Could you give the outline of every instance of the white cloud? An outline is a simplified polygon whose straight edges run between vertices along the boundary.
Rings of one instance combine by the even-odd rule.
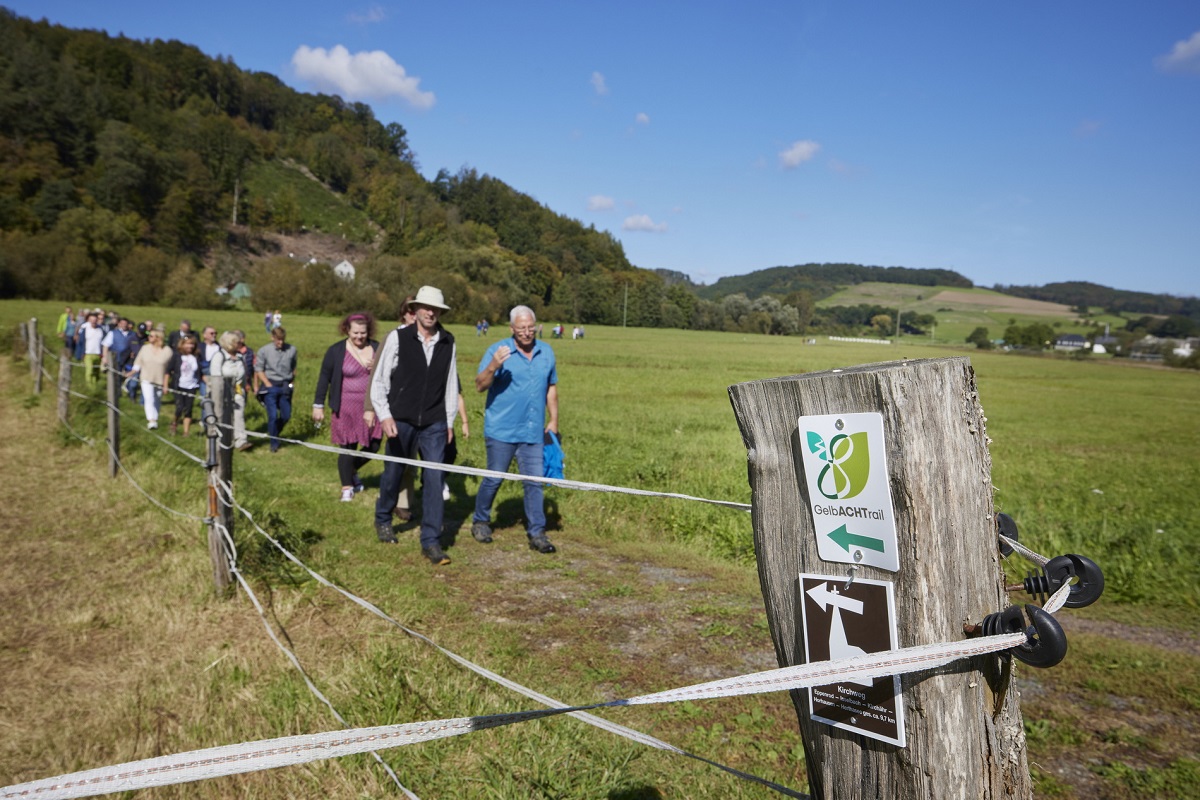
[[[667,223],[663,222],[659,223],[655,223],[650,216],[643,214],[641,215],[634,215],[626,218],[622,225],[622,229],[628,231],[639,231],[655,233],[665,233],[668,228]]]
[[[615,208],[615,201],[612,197],[601,195],[593,195],[588,198],[587,207],[587,211],[606,211]]]
[[[1200,74],[1200,31],[1196,31],[1189,39],[1176,42],[1170,52],[1157,58],[1155,62],[1158,68],[1165,72],[1194,73]]]
[[[784,169],[794,169],[814,157],[820,148],[819,143],[809,140],[798,140],[785,150],[779,153],[779,159]]]
[[[347,15],[347,19],[351,22],[357,24],[373,24],[381,22],[386,18],[386,13],[384,8],[377,4],[370,6],[364,13],[355,12],[351,12]]]
[[[352,55],[343,45],[338,45],[327,51],[323,48],[311,48],[302,44],[293,55],[292,64],[298,78],[311,83],[320,91],[333,92],[350,99],[399,97],[418,109],[428,109],[437,102],[434,93],[419,90],[420,79],[408,75],[404,68],[383,51],[364,51]]]
[[[637,114],[635,120],[638,124],[647,125],[650,123],[650,119],[647,113],[642,112]]]
[[[590,81],[595,91],[599,95],[609,95],[609,90],[606,84],[605,76],[601,73],[595,70],[592,74]]]

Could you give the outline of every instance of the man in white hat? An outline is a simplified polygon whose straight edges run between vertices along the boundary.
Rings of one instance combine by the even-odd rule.
[[[370,400],[386,437],[385,452],[390,456],[407,458],[416,449],[427,464],[442,464],[447,443],[453,435],[453,421],[457,412],[458,388],[455,338],[439,324],[441,314],[448,309],[441,291],[431,286],[422,286],[411,304],[416,316],[415,323],[392,331],[386,336],[376,359],[377,366],[371,378]],[[451,563],[439,541],[443,523],[444,502],[443,495],[444,472],[425,467],[422,484],[422,516],[420,540],[423,554],[436,566]],[[380,542],[393,543],[397,541],[392,525],[392,517],[404,472],[411,467],[390,461],[385,463],[375,510],[375,529]]]

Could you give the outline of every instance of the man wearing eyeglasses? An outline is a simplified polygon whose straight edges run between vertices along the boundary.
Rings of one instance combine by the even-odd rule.
[[[445,449],[453,434],[453,422],[458,410],[458,381],[456,369],[456,348],[454,336],[439,323],[441,314],[448,309],[441,291],[431,286],[422,286],[409,307],[415,312],[415,323],[391,331],[385,338],[378,354],[370,386],[371,407],[364,412],[377,415],[386,438],[385,451],[388,456],[410,458],[415,449],[420,452],[422,460],[431,464],[443,464]],[[444,472],[425,467],[422,482],[422,518],[420,538],[423,553],[435,567],[451,563],[439,541],[443,525],[444,505],[443,490]],[[385,464],[375,509],[375,529],[380,542],[393,543],[397,541],[391,522],[404,473],[411,467],[388,460]]]
[[[543,438],[546,430],[558,434],[558,406],[556,360],[551,347],[537,338],[535,313],[528,306],[516,306],[510,313],[511,338],[494,343],[483,356],[474,382],[479,392],[487,391],[484,431],[488,470],[505,472],[515,457],[520,475],[543,476]],[[523,482],[525,523],[530,548],[542,554],[554,553],[556,548],[545,534],[546,519],[543,504],[543,487],[540,482]],[[484,478],[478,492],[472,527],[472,536],[481,543],[492,542],[490,522],[491,507],[501,482],[500,478]]]

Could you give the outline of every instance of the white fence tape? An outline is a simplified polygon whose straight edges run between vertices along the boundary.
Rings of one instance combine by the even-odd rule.
[[[1026,642],[1026,634],[1016,633],[888,651],[845,659],[793,666],[641,696],[591,705],[488,716],[446,719],[279,738],[199,750],[34,781],[1,789],[0,798],[72,798],[165,785],[297,764],[445,738],[561,714],[602,708],[696,700],[806,688],[838,680],[860,680],[932,669],[961,659],[1009,649]],[[1069,585],[1058,590],[1055,597],[1069,593]]]
[[[801,798],[808,797],[779,784],[689,752],[642,732],[582,711],[570,711],[567,704],[533,690],[481,666],[443,647],[425,635],[404,625],[370,602],[335,584],[305,564],[260,526],[249,511],[237,502],[228,483],[218,482],[225,501],[245,516],[252,526],[287,558],[304,570],[317,582],[339,593],[351,601],[390,624],[405,634],[428,645],[465,668],[512,691],[551,708],[560,709],[574,718],[605,731],[644,745],[690,758],[715,767],[739,778],[757,783],[784,795]]]
[[[399,463],[420,468],[479,477],[493,477],[505,480],[540,483],[546,485],[578,490],[678,499],[699,502],[744,511],[751,511],[750,504],[699,497],[685,494],[647,490],[603,484],[510,473],[452,464],[443,464],[358,450],[351,450],[276,436],[277,440],[314,450],[388,462]],[[268,434],[248,430],[246,435],[257,438],[271,438]]]

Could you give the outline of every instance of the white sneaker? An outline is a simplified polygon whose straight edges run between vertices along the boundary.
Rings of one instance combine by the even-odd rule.
[[[353,488],[343,488],[341,491],[341,496],[340,498],[341,502],[351,502],[354,498],[355,493]]]
[[[451,498],[451,493],[449,489],[448,485],[444,484],[443,489],[442,495],[444,501],[449,501]]]
[[[150,422],[146,425],[148,430],[153,430],[157,429],[157,422]]]

